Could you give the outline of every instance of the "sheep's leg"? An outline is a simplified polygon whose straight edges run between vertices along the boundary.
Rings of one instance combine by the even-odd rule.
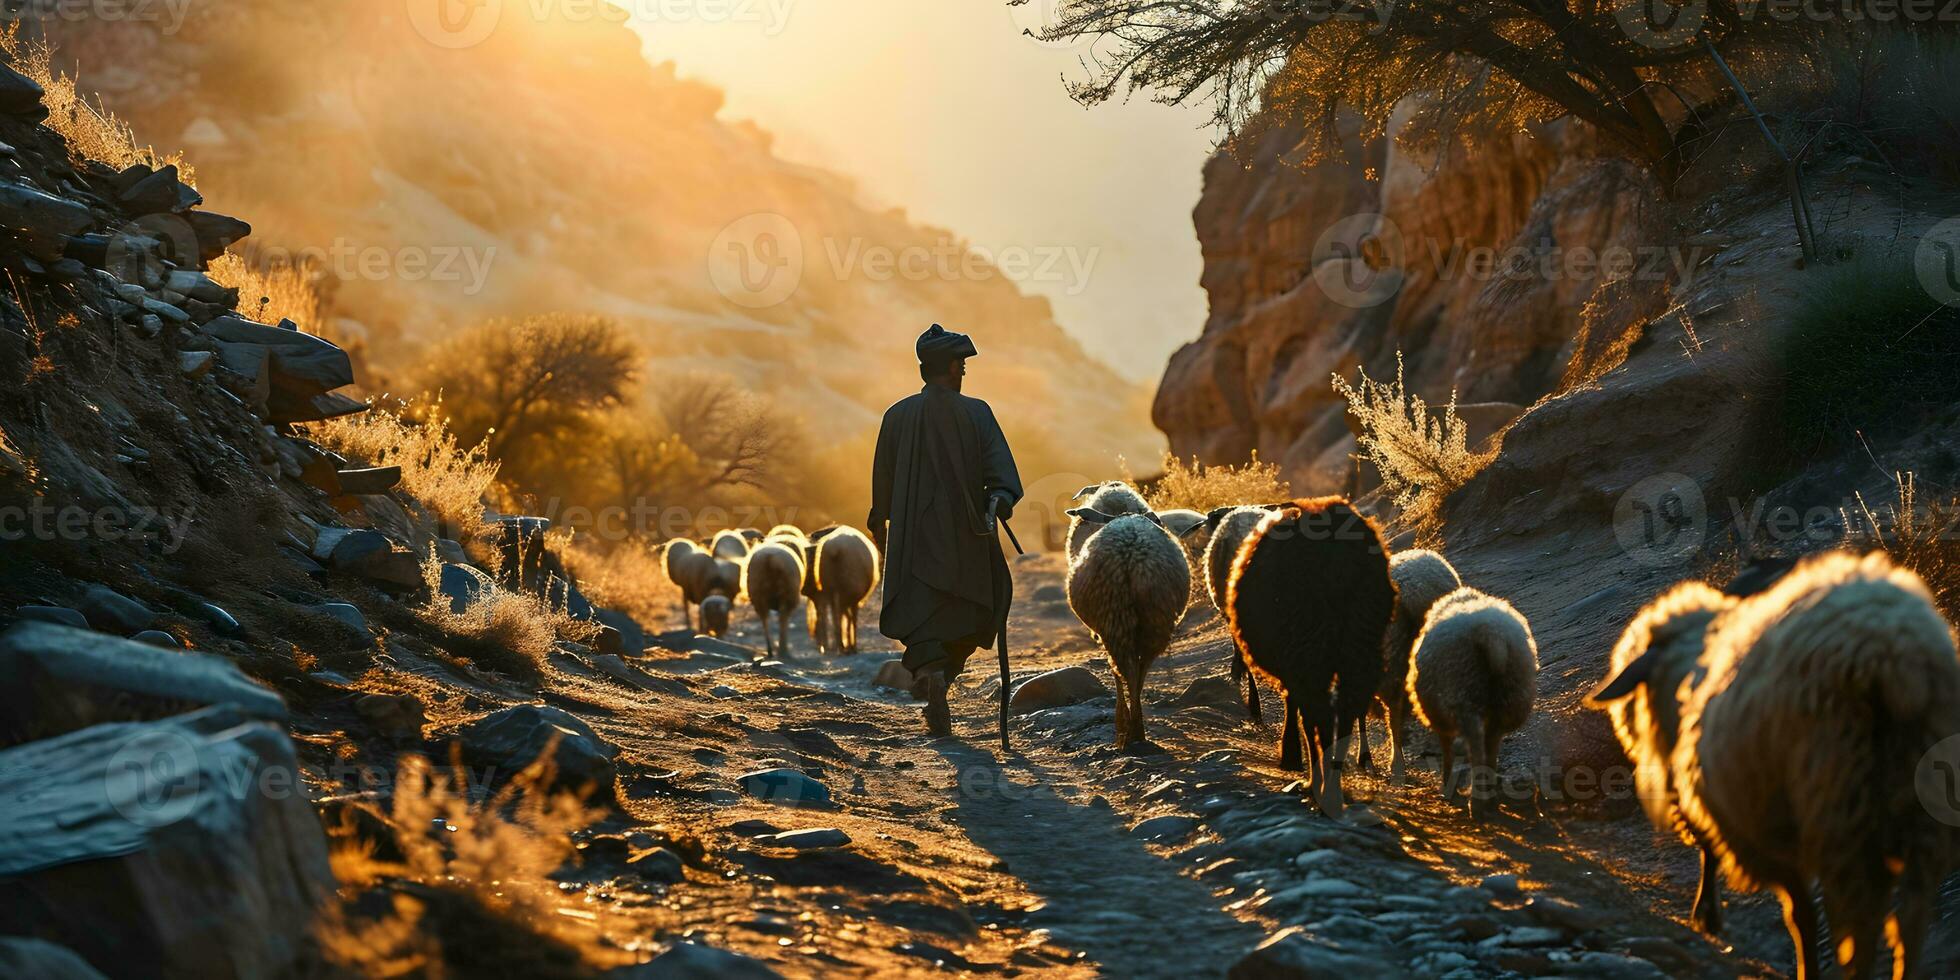
[[[779,646],[782,652],[782,656],[787,657],[790,649],[790,631],[789,610],[784,610],[777,613],[778,623]]]
[[[849,605],[842,611],[843,615],[841,629],[846,631],[843,642],[844,649],[846,653],[854,654],[858,652],[858,628],[859,606],[854,603]]]
[[[1785,925],[1795,948],[1797,967],[1796,980],[1818,980],[1822,977],[1817,952],[1817,918],[1807,882],[1799,880],[1794,886],[1780,883],[1775,886],[1782,904]]]
[[[1390,764],[1391,780],[1394,785],[1400,786],[1406,783],[1405,755],[1407,750],[1407,724],[1411,708],[1405,697],[1394,699],[1388,706],[1387,724],[1390,741],[1391,760]]]
[[[1722,917],[1721,874],[1719,858],[1713,847],[1703,844],[1701,848],[1701,875],[1693,907],[1692,918],[1698,930],[1711,937],[1720,935]]]
[[[1455,803],[1455,770],[1454,765],[1455,731],[1439,727],[1434,731],[1440,744],[1439,772],[1443,799],[1450,803]]]
[[[1283,719],[1280,749],[1280,767],[1282,771],[1294,772],[1301,771],[1303,767],[1299,709],[1292,694],[1286,693],[1283,699]]]
[[[1374,773],[1374,768],[1366,723],[1367,719],[1365,711],[1354,716],[1353,721],[1354,738],[1358,745],[1356,762],[1359,770],[1368,773]]]
[[[1900,880],[1896,914],[1890,924],[1890,937],[1893,954],[1893,977],[1897,980],[1916,980],[1927,975],[1925,956],[1926,939],[1940,892],[1944,870],[1935,862],[1917,855],[1908,857],[1906,870]]]
[[[1489,766],[1483,720],[1474,716],[1463,719],[1461,733],[1465,741],[1465,749],[1468,762],[1469,792],[1467,807],[1473,819],[1482,819],[1487,793],[1485,784]]]
[[[1234,636],[1233,645],[1233,656],[1230,666],[1230,676],[1235,687],[1242,689],[1242,697],[1248,716],[1254,723],[1262,722],[1259,704],[1258,684],[1250,669],[1245,662],[1243,650]]]
[[[1484,784],[1482,793],[1473,799],[1473,807],[1486,813],[1495,807],[1497,796],[1502,784],[1498,769],[1499,752],[1501,747],[1502,733],[1492,728],[1487,727],[1484,733],[1483,760],[1480,770]]]
[[[1115,743],[1118,748],[1123,748],[1128,744],[1129,730],[1129,703],[1126,691],[1127,687],[1120,669],[1112,661],[1113,672],[1116,676],[1117,683],[1115,695],[1116,709],[1114,725],[1115,731]]]
[[[1850,874],[1837,876],[1838,880],[1827,883],[1823,893],[1826,915],[1835,945],[1836,958],[1842,973],[1848,980],[1864,980],[1873,976],[1884,932],[1892,876],[1879,866],[1854,866]]]
[[[1329,707],[1323,707],[1317,724],[1321,790],[1317,797],[1320,808],[1325,816],[1339,818],[1344,810],[1343,782],[1344,768],[1348,757],[1352,729],[1343,717],[1337,717]]]
[[[1142,665],[1137,665],[1129,672],[1130,676],[1125,678],[1130,694],[1132,705],[1130,721],[1132,726],[1131,741],[1142,742],[1147,740],[1144,718],[1143,691],[1143,677],[1144,671]]]

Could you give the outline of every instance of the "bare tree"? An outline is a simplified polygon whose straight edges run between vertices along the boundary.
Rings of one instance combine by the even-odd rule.
[[[1680,97],[1670,89],[1694,77],[1713,77],[1715,48],[1739,62],[1772,49],[1807,50],[1826,27],[1818,20],[1772,22],[1743,15],[1732,0],[1683,0],[1678,8],[1663,0],[1060,0],[1057,19],[1037,35],[1050,41],[1092,41],[1088,80],[1070,83],[1071,95],[1087,104],[1101,103],[1121,91],[1151,90],[1164,103],[1210,100],[1218,123],[1235,134],[1263,107],[1276,120],[1305,119],[1322,153],[1338,145],[1335,123],[1340,110],[1359,112],[1378,135],[1396,104],[1410,94],[1431,97],[1417,122],[1419,136],[1513,130],[1524,123],[1574,115],[1619,141],[1665,177],[1680,165],[1676,141],[1660,110],[1660,100]]]
[[[743,389],[725,376],[692,374],[659,386],[654,401],[668,431],[699,459],[690,490],[697,493],[717,488],[771,489],[783,474],[782,457],[795,441],[796,426],[766,400]]]

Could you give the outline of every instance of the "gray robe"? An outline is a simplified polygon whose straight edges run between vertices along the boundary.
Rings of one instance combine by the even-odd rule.
[[[929,383],[921,391],[894,404],[884,415],[875,451],[868,529],[882,536],[886,562],[880,632],[906,646],[905,665],[914,671],[931,666],[953,676],[974,649],[993,643],[1000,618],[1011,600],[1011,581],[997,535],[984,534],[988,497],[999,490],[1018,503],[1023,491],[1007,442],[987,403]]]

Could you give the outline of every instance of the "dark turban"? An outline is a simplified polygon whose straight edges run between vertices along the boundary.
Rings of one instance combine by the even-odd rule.
[[[918,359],[922,365],[937,366],[947,364],[956,359],[977,356],[977,350],[969,337],[965,334],[949,331],[936,323],[918,337],[915,347]]]

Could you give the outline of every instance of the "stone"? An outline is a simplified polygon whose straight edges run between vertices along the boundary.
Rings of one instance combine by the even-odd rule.
[[[89,622],[83,614],[73,609],[62,607],[31,605],[17,608],[14,613],[15,619],[20,622],[40,622],[66,626],[78,629],[90,629]]]
[[[192,210],[184,212],[180,217],[189,226],[201,262],[209,263],[221,256],[230,245],[250,235],[251,227],[248,223],[232,217],[212,212]]]
[[[1343,980],[1372,980],[1399,976],[1401,971],[1377,957],[1366,957],[1348,953],[1318,941],[1302,927],[1291,926],[1273,935],[1230,967],[1226,976],[1232,980],[1322,980],[1336,976]]]
[[[596,621],[618,632],[621,649],[617,652],[624,656],[639,656],[647,649],[647,635],[644,628],[630,615],[614,609],[600,608],[595,611]]]
[[[1192,681],[1173,703],[1177,710],[1204,707],[1239,712],[1243,711],[1239,687],[1230,677],[1213,674],[1201,677]]]
[[[414,695],[377,693],[362,696],[355,701],[356,712],[384,737],[403,740],[419,740],[427,720],[423,704]]]
[[[141,216],[161,212],[173,212],[185,210],[202,202],[202,196],[181,182],[176,165],[167,165],[135,181],[118,194],[118,202],[127,214]]]
[[[37,939],[18,936],[0,937],[0,976],[26,978],[37,980],[102,980],[103,975],[70,949]]]
[[[729,825],[727,829],[732,833],[739,836],[754,837],[778,833],[780,829],[768,821],[750,818],[737,821]]]
[[[45,262],[54,262],[63,257],[69,238],[89,228],[96,219],[86,206],[11,180],[0,180],[0,230],[26,253]]]
[[[1038,602],[1049,602],[1062,601],[1066,598],[1065,593],[1060,585],[1048,584],[1038,587],[1032,594],[1032,600]]]
[[[557,707],[526,704],[495,711],[471,722],[457,732],[465,758],[477,765],[496,767],[495,780],[505,781],[541,757],[550,745],[556,745],[552,758],[556,768],[553,785],[589,793],[588,800],[608,803],[617,799],[613,757],[618,750],[599,737],[585,722]]]
[[[154,721],[103,724],[0,751],[0,886],[0,934],[34,935],[67,947],[102,968],[124,976],[138,963],[147,974],[223,978],[292,975],[305,969],[318,910],[335,892],[326,839],[308,796],[291,742],[278,725],[251,719],[228,705]]]
[[[1196,818],[1181,814],[1165,814],[1140,821],[1129,830],[1132,836],[1152,841],[1173,842],[1180,841],[1189,836],[1198,824]]]
[[[614,971],[608,976],[617,980],[778,980],[781,975],[761,961],[744,955],[689,941],[681,941],[645,964]]]
[[[685,880],[684,862],[678,854],[664,847],[656,847],[627,861],[628,868],[642,877],[652,881],[671,884]]]
[[[98,629],[125,635],[148,629],[155,620],[156,614],[141,603],[104,586],[92,584],[86,587],[77,608],[87,619],[90,624]]]
[[[247,352],[262,349],[266,355],[263,372],[266,381],[269,422],[319,421],[322,416],[314,399],[355,381],[351,359],[344,350],[321,338],[306,333],[255,322],[234,314],[214,318],[202,327],[204,334],[213,340],[222,351],[235,348]]]
[[[625,651],[624,641],[619,631],[611,626],[600,624],[592,642],[593,649],[614,661],[620,661]]]
[[[831,794],[827,787],[821,782],[796,769],[780,767],[744,773],[736,779],[736,784],[745,793],[752,797],[778,805],[796,807],[823,807],[831,804]]]
[[[280,697],[245,676],[231,660],[212,655],[159,648],[73,627],[31,622],[19,624],[0,636],[0,708],[0,729],[11,740],[42,738],[105,722],[166,715],[182,711],[185,705],[229,705],[245,717],[283,722],[288,714]]]
[[[222,636],[231,637],[241,636],[244,630],[235,618],[223,608],[208,602],[200,602],[197,607],[198,614],[210,627],[213,631]]]
[[[188,378],[201,378],[209,374],[215,362],[216,355],[209,351],[181,351],[178,355],[179,373]]]
[[[496,589],[494,582],[487,574],[472,566],[450,563],[441,566],[438,584],[440,594],[448,598],[450,611],[454,614],[464,614],[479,601],[488,596]]]
[[[0,65],[0,112],[36,120],[46,118],[48,111],[43,100],[45,93],[41,86],[31,78],[9,67]]]
[[[1356,897],[1367,893],[1361,886],[1340,878],[1324,877],[1315,878],[1275,893],[1272,897],[1272,903],[1283,904],[1313,899],[1335,899]]]
[[[1110,695],[1110,689],[1097,674],[1082,666],[1071,666],[1045,672],[1028,679],[1016,687],[1010,699],[1010,713],[1020,714],[1077,704]]]
[[[399,483],[401,476],[401,466],[341,470],[336,473],[337,483],[342,493],[353,495],[371,495],[387,493]]]
[[[1487,875],[1480,883],[1480,887],[1494,894],[1504,897],[1517,896],[1521,890],[1518,875],[1509,873]]]
[[[139,632],[128,638],[133,642],[143,643],[148,645],[166,649],[182,649],[182,645],[178,638],[168,632],[153,629]]]
[[[318,612],[336,619],[352,628],[364,632],[368,631],[365,617],[357,607],[347,603],[325,603],[311,608]]]
[[[238,299],[237,290],[220,284],[205,274],[194,270],[183,269],[170,272],[165,279],[165,287],[195,300],[216,304],[235,305]]]
[[[842,847],[852,843],[849,835],[839,828],[808,828],[755,837],[757,843],[773,846],[794,848],[800,850]]]
[[[914,679],[910,671],[905,668],[901,660],[893,659],[881,664],[872,684],[876,687],[910,693],[913,687]]]

